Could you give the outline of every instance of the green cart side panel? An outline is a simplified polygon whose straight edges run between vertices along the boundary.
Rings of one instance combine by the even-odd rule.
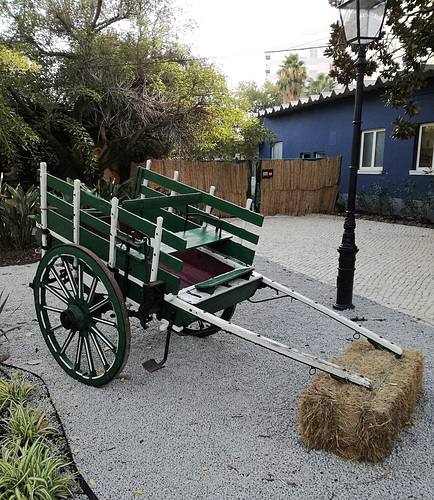
[[[47,176],[47,186],[63,194],[72,199],[73,193],[73,185],[59,179],[49,174]]]
[[[50,229],[50,231],[53,231],[58,234],[62,237],[71,242],[73,241],[73,226],[72,221],[68,219],[62,215],[51,210],[47,210],[47,216],[48,226]]]
[[[109,241],[102,237],[85,228],[80,227],[80,241],[86,241],[86,248],[94,252],[102,261],[107,262],[109,254]],[[129,259],[129,275],[145,284],[148,278],[150,266],[147,271],[146,263],[142,254],[131,253]],[[164,269],[158,268],[158,279],[165,281],[165,289],[166,293],[178,293],[180,284],[180,279]],[[118,247],[116,249],[116,268],[125,271],[127,258],[125,250]],[[172,256],[168,256],[161,254],[161,262],[167,261],[166,265],[176,267],[180,272],[182,269],[182,261]],[[130,281],[126,290],[126,296],[140,303],[140,296],[137,297],[134,292],[136,287],[132,285],[133,281]],[[123,287],[123,282],[124,278],[118,273],[114,274],[122,290],[125,291]]]
[[[194,305],[207,312],[214,313],[220,311],[237,304],[252,297],[260,286],[261,284],[261,279],[256,280],[246,281],[246,284],[237,287],[232,289],[230,287],[225,293],[215,296],[211,296],[203,301],[200,302]],[[174,323],[179,327],[184,327],[196,320],[196,317],[189,314],[181,310],[177,310]],[[166,319],[170,319],[167,316]]]
[[[238,217],[258,226],[262,226],[263,222],[263,216],[217,197],[213,196],[202,191],[164,176],[143,168],[144,167],[137,167],[137,170],[142,170],[141,175],[141,180],[146,179],[168,189],[180,194],[197,193],[202,193],[202,199],[203,203],[235,217]],[[138,193],[142,193],[143,186],[139,185],[139,190],[135,189]]]
[[[61,198],[58,197],[50,193],[47,193],[47,201],[49,208],[54,207],[59,210],[59,213],[68,217],[72,218],[73,214],[73,208],[71,204]]]
[[[178,234],[187,240],[187,249],[196,248],[202,246],[206,246],[220,242],[225,239],[232,238],[232,235],[228,233],[224,233],[220,236],[219,232],[213,228],[207,227],[201,227],[184,232]]]
[[[201,193],[194,193],[192,194],[168,196],[166,195],[157,197],[132,200],[123,202],[123,208],[137,213],[137,210],[146,210],[158,208],[177,207],[181,208],[194,203],[201,203],[202,199]]]
[[[189,205],[188,210],[190,215],[196,215],[196,219],[200,220],[231,233],[236,236],[256,245],[259,240],[259,236],[249,231],[224,220],[193,206]],[[138,211],[139,204],[130,204],[128,209],[150,220],[156,221],[157,216],[163,216],[164,220],[164,228],[168,229],[173,232],[177,232],[183,230],[185,226],[185,217],[175,215],[163,210],[153,212],[148,210],[146,213]],[[142,194],[154,198],[160,198],[162,194],[148,187],[141,186],[141,190]],[[187,229],[193,229],[197,226],[187,222]],[[150,201],[150,197],[144,200]],[[246,209],[241,209],[248,213]],[[172,197],[167,196],[168,200]],[[200,192],[202,197],[203,192]]]
[[[222,241],[216,242],[213,246],[213,250],[237,260],[242,263],[248,266],[252,265],[255,255],[255,251],[232,240],[228,239]]]
[[[111,209],[111,203],[105,200],[85,191],[81,190],[80,199],[82,206],[86,206],[97,209],[105,215],[110,217]]]
[[[145,219],[122,208],[119,208],[119,221],[142,233],[153,237],[155,233],[156,224],[152,223]],[[185,251],[187,247],[187,241],[168,230],[163,225],[162,242],[165,244],[181,252]]]
[[[101,233],[106,236],[109,236],[110,232],[110,224],[91,214],[81,209],[80,214],[80,223],[91,227],[95,231]]]
[[[223,274],[202,282],[195,285],[196,289],[210,293],[214,293],[218,286],[228,283],[230,280],[241,277],[245,277],[247,278],[250,276],[254,269],[253,267],[247,267],[245,268],[238,268]]]
[[[239,237],[247,241],[256,245],[259,240],[259,236],[247,230],[226,221],[217,217],[205,213],[205,212],[194,207],[189,207],[189,212],[192,214],[198,214],[198,218],[202,220],[202,219],[210,225],[220,228],[220,227],[225,231],[229,232],[235,236]]]

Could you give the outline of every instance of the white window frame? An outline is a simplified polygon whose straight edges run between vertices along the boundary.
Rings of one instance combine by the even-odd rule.
[[[282,159],[283,157],[283,143],[282,141],[278,141],[274,143],[274,144],[271,148],[271,159]]]
[[[423,143],[422,145],[423,129],[426,127],[434,127],[434,122],[429,123],[420,124],[418,143],[417,153],[416,168],[409,171],[409,175],[434,175],[434,140],[430,147],[429,143],[427,149],[431,148],[431,167],[427,167],[425,166],[421,167],[420,162],[422,149]]]
[[[381,167],[375,166],[375,154],[377,142],[377,137],[379,132],[385,132],[385,128],[380,128],[376,129],[371,129],[362,131],[360,153],[358,174],[382,174],[384,171],[384,153],[383,156],[383,164]],[[363,167],[363,162],[364,144],[366,135],[372,133],[373,133],[373,139],[371,155],[371,166],[367,167]]]

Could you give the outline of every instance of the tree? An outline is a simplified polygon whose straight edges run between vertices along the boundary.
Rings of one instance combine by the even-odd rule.
[[[319,74],[316,79],[308,78],[307,86],[306,91],[308,95],[318,95],[324,92],[329,92],[333,89],[335,85],[335,81],[328,75],[323,74]]]
[[[303,61],[300,61],[298,54],[289,54],[283,62],[278,72],[279,78],[277,85],[283,94],[283,100],[285,103],[298,100],[300,97],[304,88],[307,77],[307,72]]]
[[[118,169],[122,179],[128,178],[131,161],[142,161],[146,158],[178,154],[202,156],[228,141],[238,139],[237,127],[247,118],[234,104],[235,100],[228,90],[224,77],[216,72],[213,66],[192,58],[188,49],[180,45],[173,25],[176,15],[170,0],[72,0],[65,2],[42,0],[36,3],[26,0],[0,0],[0,13],[4,22],[0,28],[1,42],[25,54],[41,68],[27,87],[1,89],[2,97],[32,131],[39,142],[40,153],[58,177],[79,177],[91,184],[108,167]]]
[[[248,112],[257,113],[261,110],[282,104],[283,100],[282,94],[278,86],[267,80],[260,89],[256,83],[257,82],[247,81],[240,82],[237,88],[236,93],[241,99],[245,99],[248,103]]]
[[[385,23],[385,33],[382,39],[370,47],[372,51],[367,65],[366,74],[370,75],[377,70],[381,76],[388,80],[383,98],[386,104],[395,109],[402,108],[403,116],[399,114],[393,123],[394,127],[392,137],[404,140],[415,135],[416,131],[416,126],[412,119],[420,112],[412,92],[419,90],[425,86],[427,82],[424,73],[425,67],[434,54],[434,8],[432,0],[390,0]],[[337,23],[332,25],[332,30],[328,48],[325,53],[334,59],[334,68],[329,74],[337,79],[339,83],[348,84],[355,78],[355,47],[348,49],[345,44],[342,29]],[[334,7],[338,4],[337,0],[329,0]]]

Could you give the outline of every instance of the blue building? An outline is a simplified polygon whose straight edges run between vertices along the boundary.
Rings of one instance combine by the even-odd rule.
[[[384,91],[384,82],[380,79],[370,84],[365,83],[363,98],[361,150],[357,186],[368,190],[375,183],[381,186],[382,190],[396,196],[400,189],[410,180],[414,185],[418,194],[434,189],[434,67],[430,66],[427,71],[428,85],[414,93],[416,102],[421,109],[415,120],[418,125],[417,136],[404,141],[392,139],[393,122],[402,111],[385,105],[381,98]],[[345,195],[348,191],[352,139],[355,87],[346,87],[345,89],[324,93],[318,96],[313,96],[262,111],[259,115],[264,117],[265,126],[277,134],[277,142],[272,146],[263,143],[260,150],[260,158],[314,158],[342,156],[342,166],[339,190]]]

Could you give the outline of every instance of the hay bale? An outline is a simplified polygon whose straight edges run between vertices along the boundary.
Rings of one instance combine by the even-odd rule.
[[[358,340],[349,349],[333,362],[369,377],[373,382],[374,389],[370,391],[365,388],[351,384],[342,384],[325,373],[318,373],[309,388],[303,392],[299,405],[299,421],[303,440],[310,448],[327,450],[349,459],[375,463],[382,461],[391,450],[400,431],[410,419],[422,388],[423,356],[417,351],[405,351],[399,360],[390,352],[374,349],[368,341]]]

